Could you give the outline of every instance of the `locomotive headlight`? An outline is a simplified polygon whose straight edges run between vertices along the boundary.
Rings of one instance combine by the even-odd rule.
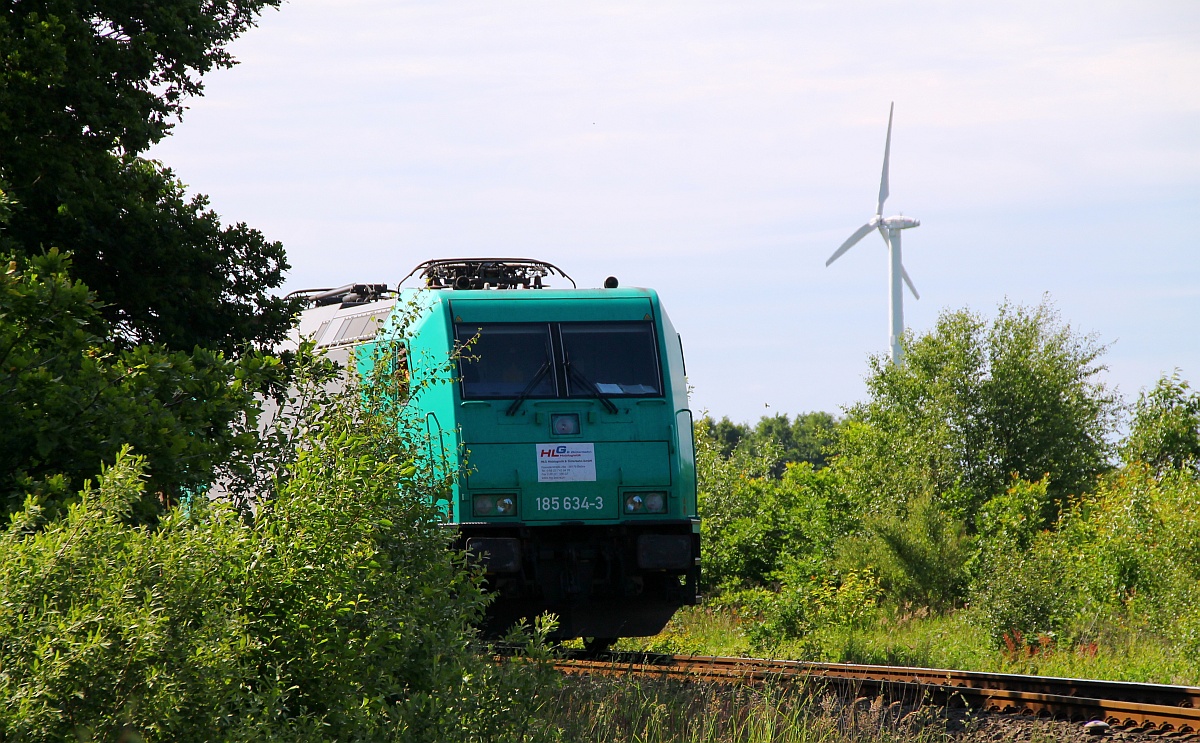
[[[626,514],[661,514],[667,512],[667,493],[660,491],[627,493],[624,502],[624,510]]]
[[[473,515],[478,516],[510,516],[515,515],[517,509],[515,495],[505,494],[482,494],[473,496]]]
[[[559,435],[575,435],[580,433],[580,418],[578,413],[570,413],[566,414],[551,414],[551,429],[554,434]]]
[[[473,513],[478,516],[487,516],[492,514],[495,509],[495,497],[487,495],[475,495],[473,501]]]

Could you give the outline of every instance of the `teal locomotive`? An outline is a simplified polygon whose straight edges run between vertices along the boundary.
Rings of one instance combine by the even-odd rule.
[[[622,636],[656,635],[679,607],[697,602],[700,550],[692,415],[689,411],[682,344],[653,289],[620,288],[612,277],[599,289],[578,289],[567,275],[549,263],[525,259],[452,259],[425,262],[411,272],[423,285],[411,289],[362,284],[303,293],[313,307],[301,315],[300,334],[309,335],[335,359],[347,361],[355,347],[384,339],[396,326],[391,317],[410,307],[405,333],[390,338],[402,345],[411,376],[437,382],[424,385],[410,403],[414,421],[428,437],[427,466],[455,476],[442,510],[460,545],[483,563],[492,600],[486,630],[497,634],[518,620],[549,612],[559,616],[558,638],[586,637],[601,643]]]

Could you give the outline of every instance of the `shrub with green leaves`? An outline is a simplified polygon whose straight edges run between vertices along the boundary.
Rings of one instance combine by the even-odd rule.
[[[1068,643],[1097,641],[1113,630],[1145,632],[1174,644],[1194,659],[1200,659],[1200,516],[1194,507],[1200,498],[1200,476],[1190,469],[1170,470],[1158,476],[1149,465],[1137,463],[1100,479],[1095,492],[1084,496],[1063,515],[1057,530],[1037,533],[1026,548],[1016,539],[1004,550],[1000,541],[994,541],[974,592],[973,603],[988,631],[997,642],[1014,629],[1028,638],[1040,633],[1058,636]]]
[[[815,470],[807,461],[787,465],[780,477],[773,476],[776,450],[768,446],[757,452],[740,448],[723,457],[719,443],[709,434],[705,419],[697,427],[697,467],[702,536],[703,583],[707,589],[727,590],[767,585],[777,580],[776,574],[787,564],[826,553],[837,537],[849,531],[848,506],[832,469]]]
[[[1023,550],[1029,548],[1036,536],[1044,527],[1042,514],[1048,505],[1048,477],[1035,482],[1014,478],[1011,485],[1004,493],[994,496],[984,503],[976,517],[977,533],[984,556],[996,551]]]
[[[1142,392],[1133,408],[1133,418],[1130,433],[1121,446],[1121,453],[1126,462],[1143,462],[1161,471],[1173,468],[1191,467],[1200,471],[1200,392],[1192,391],[1188,382],[1182,379],[1177,370],[1168,376],[1164,375],[1151,390]]]
[[[1163,636],[1179,639],[1180,619],[1200,611],[1200,515],[1194,505],[1200,501],[1200,476],[1190,470],[1174,470],[1157,477],[1146,465],[1130,465],[1121,472],[1102,479],[1097,490],[1082,501],[1055,538],[1062,559],[1071,569],[1072,580],[1078,591],[1077,623],[1081,634],[1086,634],[1099,615],[1143,626]]]
[[[781,572],[778,592],[754,589],[732,593],[726,598],[756,615],[756,620],[747,627],[747,634],[753,646],[761,651],[769,651],[785,640],[804,639],[803,645],[810,651],[818,651],[822,632],[860,629],[877,615],[877,607],[881,592],[878,580],[870,571],[850,572],[831,576],[813,571],[810,565],[795,563]]]
[[[431,502],[445,484],[419,478],[413,464],[418,442],[399,424],[405,400],[400,374],[378,374],[369,393],[353,384],[342,394],[325,390],[330,368],[302,348],[295,401],[304,401],[295,416],[297,449],[274,462],[269,493],[258,493],[252,513],[200,498],[165,515],[155,528],[132,525],[130,515],[144,488],[144,459],[124,449],[96,486],[86,488],[63,519],[49,520],[33,498],[0,536],[0,740],[124,739],[191,740],[505,740],[539,735],[532,719],[551,686],[546,668],[533,663],[497,665],[475,651],[471,626],[486,603],[476,574],[450,546]]]
[[[891,601],[898,604],[911,604],[943,611],[961,602],[965,598],[976,553],[974,539],[969,536],[962,520],[955,517],[931,496],[921,496],[893,510],[867,516],[859,532],[838,541],[836,564],[846,571],[873,571]]]
[[[1047,533],[1047,538],[1035,544],[1032,549],[992,551],[973,596],[977,619],[998,647],[1010,641],[1022,644],[1042,637],[1059,638],[1073,614],[1075,597],[1060,557]]]

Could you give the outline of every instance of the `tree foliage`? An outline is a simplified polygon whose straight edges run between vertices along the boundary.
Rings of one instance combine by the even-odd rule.
[[[189,352],[196,344],[231,352],[247,342],[267,343],[279,338],[287,327],[293,307],[267,293],[280,285],[287,266],[282,246],[243,224],[225,227],[202,195],[188,199],[171,170],[139,156],[168,133],[188,97],[202,92],[201,76],[209,70],[234,64],[226,45],[250,27],[264,8],[278,5],[278,0],[169,0],[137,4],[124,0],[41,0],[12,3],[0,17],[0,175],[19,204],[8,222],[9,249],[33,256],[56,247],[75,255],[74,274],[100,296],[104,316],[124,341],[157,343]]]
[[[142,454],[148,487],[135,512],[138,521],[152,520],[163,505],[210,483],[216,471],[237,452],[253,446],[258,403],[253,395],[281,379],[278,360],[252,352],[232,361],[218,352],[199,349],[187,353],[146,345],[120,350],[104,340],[108,329],[88,288],[68,275],[71,261],[54,249],[42,256],[6,259],[0,282],[0,421],[0,515],[21,507],[27,493],[37,494],[44,512],[52,515],[127,444]]]
[[[1144,463],[1136,462],[1101,478],[1093,492],[1087,494],[1064,515],[1058,529],[1038,532],[1026,547],[1016,543],[992,551],[977,584],[975,602],[985,625],[997,642],[1015,630],[1028,638],[1041,634],[1067,642],[1092,642],[1119,628],[1134,628],[1165,639],[1192,659],[1200,659],[1200,522],[1194,504],[1200,496],[1200,477],[1191,469],[1172,469],[1160,474]]]
[[[1005,494],[1014,477],[1033,482],[1048,478],[1042,523],[1049,523],[1066,496],[1090,490],[1097,475],[1106,470],[1109,445],[1106,440],[1118,411],[1118,400],[1098,378],[1104,347],[1061,322],[1050,302],[1032,308],[1002,304],[992,322],[967,310],[942,313],[933,330],[908,342],[903,366],[892,365],[882,357],[873,358],[867,382],[870,399],[851,408],[837,439],[838,468],[858,501],[868,510],[880,510],[921,496],[931,496],[974,529],[977,512],[991,498]]]
[[[719,420],[705,419],[706,431],[717,444],[722,455],[728,457],[738,448],[750,454],[778,449],[771,473],[777,476],[782,474],[787,464],[806,462],[818,470],[827,465],[826,451],[834,439],[834,433],[838,423],[835,417],[825,412],[816,411],[797,415],[792,421],[786,413],[762,417],[753,427],[744,423],[733,423],[727,416]]]
[[[145,457],[148,484],[137,518],[151,521],[161,506],[210,483],[216,468],[252,442],[257,405],[253,393],[280,376],[277,362],[245,347],[278,339],[291,321],[291,305],[266,293],[280,284],[286,264],[281,246],[244,225],[223,226],[201,195],[189,199],[168,169],[139,155],[166,135],[189,97],[201,93],[203,73],[234,64],[225,47],[276,0],[173,0],[135,4],[120,0],[37,0],[12,4],[0,16],[0,256],[7,269],[0,281],[0,446],[0,514],[20,506],[26,493],[36,493],[49,513],[68,500],[128,443]]]
[[[945,610],[961,602],[969,588],[976,547],[962,521],[950,515],[929,495],[913,498],[901,509],[870,514],[856,534],[848,535],[835,546],[839,557],[833,563],[846,572],[871,572],[893,602]]]
[[[1164,375],[1151,390],[1142,392],[1134,408],[1134,414],[1129,435],[1122,445],[1121,452],[1126,462],[1144,462],[1161,471],[1189,466],[1200,467],[1200,392],[1192,391],[1188,382],[1181,379],[1177,370],[1169,376]]]
[[[707,588],[729,590],[775,583],[787,565],[820,562],[838,537],[850,531],[848,505],[831,470],[816,471],[808,462],[787,465],[782,475],[774,476],[778,446],[757,454],[741,448],[723,457],[720,444],[709,433],[711,421],[703,419],[697,427],[697,461],[699,508],[702,520],[703,582]]]
[[[1113,652],[1128,642],[1145,643],[1195,664],[1200,658],[1200,524],[1194,505],[1200,494],[1200,397],[1177,372],[1164,376],[1135,403],[1128,438],[1110,447],[1121,402],[1098,380],[1104,348],[1061,322],[1045,301],[1035,309],[1004,304],[992,320],[964,310],[944,313],[932,331],[907,342],[906,366],[897,368],[882,358],[872,359],[867,398],[837,424],[830,466],[816,472],[808,463],[777,467],[790,435],[781,416],[764,418],[758,427],[704,419],[697,428],[705,581],[716,605],[735,607],[753,647],[818,659],[862,659],[862,638],[884,635],[916,616],[957,612],[986,631],[995,645],[1030,663],[1054,646],[1078,646],[1088,654]],[[1113,468],[1108,457],[1119,450],[1125,465]]]

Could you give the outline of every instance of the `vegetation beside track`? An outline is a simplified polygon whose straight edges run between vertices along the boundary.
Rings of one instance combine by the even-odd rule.
[[[1099,381],[1104,348],[1062,323],[1048,302],[1034,308],[1002,306],[991,321],[966,311],[944,313],[934,331],[908,341],[904,368],[875,358],[867,382],[871,396],[825,430],[824,467],[798,444],[800,427],[776,416],[753,428],[703,420],[698,437],[706,592],[706,607],[681,614],[661,637],[623,644],[684,653],[749,654],[815,660],[903,664],[1190,684],[1200,683],[1200,489],[1200,398],[1178,374],[1166,375],[1128,407]],[[810,413],[797,421],[826,420]]]
[[[302,348],[295,367],[294,397],[285,404],[272,440],[281,444],[256,459],[257,491],[230,480],[234,504],[254,499],[252,509],[200,497],[165,513],[153,527],[138,524],[135,509],[146,489],[145,459],[127,450],[57,518],[31,497],[0,536],[0,740],[377,740],[431,741],[536,739],[544,729],[535,717],[557,681],[549,667],[526,661],[495,664],[473,640],[486,599],[475,571],[453,550],[430,497],[444,485],[424,477],[413,467],[419,442],[399,423],[407,380],[381,371],[369,384],[332,393],[325,386],[337,369]]]
[[[709,742],[722,743],[848,743],[852,741],[921,743],[944,739],[946,728],[943,710],[929,706],[916,713],[875,702],[861,703],[784,686],[761,688],[687,682],[630,676],[620,678],[581,676],[565,680],[556,703],[545,707],[542,720],[557,731],[563,741],[637,741],[641,743]]]
[[[1097,646],[1060,644],[1042,649],[996,647],[967,609],[945,615],[897,614],[885,610],[867,626],[853,629],[840,628],[824,631],[821,636],[782,642],[766,655],[782,658],[968,670],[1155,683],[1194,684],[1198,667],[1163,639],[1135,630],[1121,636],[1113,634]],[[680,612],[662,634],[653,638],[628,638],[618,643],[616,649],[689,654],[736,656],[764,655],[752,643],[748,631],[756,619],[726,608],[699,607]]]

